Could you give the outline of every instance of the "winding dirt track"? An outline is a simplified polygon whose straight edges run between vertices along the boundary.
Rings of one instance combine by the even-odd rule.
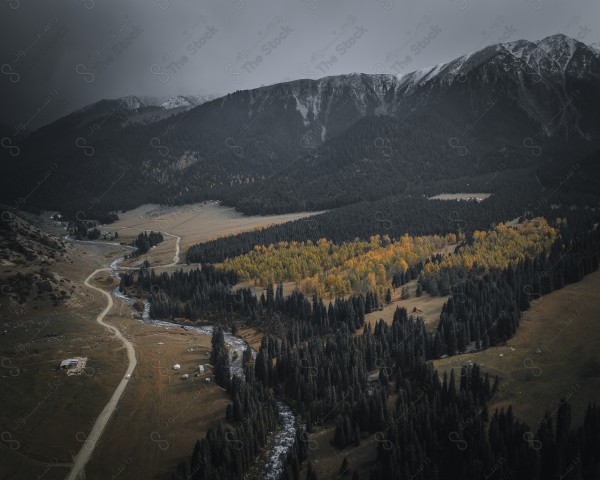
[[[98,291],[107,298],[108,304],[101,313],[97,316],[96,321],[101,325],[113,332],[117,338],[121,340],[126,347],[129,364],[125,375],[115,390],[111,398],[97,418],[95,423],[86,439],[84,444],[74,459],[73,465],[69,474],[66,478],[69,480],[75,480],[80,477],[84,467],[89,460],[103,432],[119,401],[128,383],[127,375],[131,375],[137,365],[137,361],[133,345],[122,334],[117,328],[104,322],[104,318],[108,312],[112,309],[113,303],[112,295],[88,282],[98,273],[104,271],[110,271],[109,267],[96,270],[89,275],[84,282],[86,286]]]
[[[109,268],[100,268],[91,273],[84,282],[86,286],[99,292],[107,298],[107,305],[101,313],[97,316],[96,321],[103,326],[112,332],[116,337],[122,341],[127,350],[128,361],[129,363],[125,375],[115,390],[112,396],[96,420],[92,429],[87,437],[83,446],[75,457],[69,475],[65,478],[68,480],[76,480],[80,478],[84,478],[83,471],[85,466],[91,457],[104,430],[110,418],[114,412],[120,399],[123,394],[128,383],[128,378],[133,372],[137,364],[137,360],[134,347],[130,341],[126,339],[117,327],[104,322],[104,318],[113,307],[113,300],[110,293],[89,283],[92,278],[100,272],[112,270]],[[180,244],[180,237],[176,236],[175,254],[172,263],[163,266],[174,266],[179,262]]]
[[[180,245],[181,237],[166,232],[162,232],[168,235],[174,237],[176,237],[175,254],[174,259],[173,257],[173,262],[167,265],[163,265],[158,267],[169,267],[174,266],[179,263]]]

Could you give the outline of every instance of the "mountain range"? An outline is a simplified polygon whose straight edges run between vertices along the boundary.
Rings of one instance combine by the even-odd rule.
[[[3,176],[1,202],[23,208],[59,209],[68,215],[83,211],[88,217],[149,202],[176,204],[206,199],[219,199],[249,214],[332,208],[395,195],[411,195],[416,185],[420,195],[441,193],[451,188],[466,192],[481,186],[501,188],[497,181],[484,183],[489,177],[510,179],[510,173],[550,166],[556,171],[600,149],[600,50],[560,34],[534,42],[524,40],[492,45],[445,63],[403,75],[348,74],[312,80],[304,79],[233,93],[217,98],[179,96],[161,101],[135,96],[100,101],[76,111],[20,139],[3,140],[8,174]]]

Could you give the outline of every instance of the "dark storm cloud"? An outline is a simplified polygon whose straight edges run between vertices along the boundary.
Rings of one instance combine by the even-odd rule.
[[[502,1],[449,0],[429,1],[370,0],[343,1],[323,0],[210,0],[201,2],[184,0],[107,1],[93,0],[74,0],[67,2],[8,0],[2,4],[2,28],[4,41],[0,47],[2,102],[2,121],[11,127],[32,129],[100,98],[114,98],[129,94],[163,97],[183,93],[225,93],[298,78],[313,78],[352,72],[404,74],[423,67],[446,61],[489,44],[524,38],[534,40],[560,32],[590,44],[600,40],[597,22],[600,17],[600,4],[595,0],[568,2],[557,0],[516,0]]]

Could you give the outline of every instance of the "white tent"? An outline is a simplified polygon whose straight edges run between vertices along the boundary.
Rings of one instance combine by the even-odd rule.
[[[198,367],[198,371],[201,373],[205,372],[203,371],[205,370],[203,365],[199,365]]]
[[[65,359],[67,360],[63,360],[60,365],[60,368],[65,369],[76,367],[78,363],[78,360],[76,359]]]
[[[175,364],[173,367],[174,370],[179,370],[181,368],[180,364]]]

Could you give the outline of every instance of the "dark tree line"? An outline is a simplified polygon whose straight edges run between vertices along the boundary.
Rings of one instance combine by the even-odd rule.
[[[181,463],[173,477],[176,480],[184,479],[203,480],[242,479],[247,470],[253,463],[266,443],[269,433],[277,427],[278,415],[276,400],[254,377],[251,369],[247,369],[245,379],[239,376],[233,376],[228,390],[233,400],[231,409],[233,416],[216,429],[209,429],[205,437],[197,441],[194,447],[190,461]]]
[[[474,479],[531,480],[555,478],[588,480],[597,479],[600,474],[600,407],[589,405],[582,425],[573,430],[570,425],[569,404],[561,399],[554,429],[552,416],[548,412],[536,430],[514,418],[512,407],[494,412],[490,419],[485,403],[478,406],[469,401],[474,392],[472,387],[462,388],[469,380],[462,376],[459,391],[452,390],[449,383],[427,394],[424,401],[408,407],[399,407],[393,415],[385,437],[389,444],[381,443],[378,449],[378,458],[369,478],[373,480],[384,478],[395,479],[415,478],[438,479]]]
[[[296,410],[305,420],[309,429],[315,426],[332,423],[338,415],[345,413],[352,416],[352,428],[358,427],[365,432],[384,428],[387,414],[385,401],[386,391],[376,382],[369,384],[367,378],[369,371],[373,369],[377,355],[375,341],[371,335],[356,336],[343,325],[328,341],[314,338],[296,345],[286,339],[280,340],[273,337],[264,337],[255,362],[256,377],[266,385],[271,386],[285,398],[292,400]],[[287,336],[293,339],[294,335],[290,332]]]
[[[96,240],[102,235],[101,231],[97,227],[98,223],[103,224],[112,223],[112,222],[89,220],[81,220],[77,219],[68,223],[68,227],[69,233],[79,240],[83,239]],[[114,232],[114,238],[118,238],[118,232]],[[105,233],[103,239],[107,240],[107,236]],[[101,217],[105,220],[106,220],[106,217]]]
[[[230,377],[230,365],[229,354],[224,342],[224,333],[221,327],[217,326],[214,329],[212,339],[211,337],[212,347],[210,360],[214,367],[215,382],[220,386],[228,390],[231,384]]]
[[[278,428],[278,410],[276,398],[262,383],[257,381],[250,363],[251,355],[244,354],[244,376],[230,375],[228,353],[224,343],[224,331],[219,327],[215,327],[211,341],[212,345],[211,360],[215,368],[215,382],[228,390],[233,402],[227,406],[225,421],[215,430],[210,428],[205,437],[195,443],[190,462],[181,462],[173,476],[173,480],[203,480],[242,479],[267,443],[269,433]],[[301,441],[305,430],[298,425],[294,444],[286,454],[282,479],[289,480],[300,480],[301,463],[307,458],[307,445]]]
[[[567,164],[555,162],[534,168],[516,170],[507,166],[506,159],[499,163],[503,167],[485,175],[450,178],[444,175],[429,182],[430,171],[421,181],[411,185],[398,195],[398,188],[391,190],[385,198],[368,201],[363,197],[357,198],[355,203],[332,210],[322,214],[258,230],[225,237],[190,247],[186,259],[192,263],[214,263],[251,251],[255,245],[267,245],[290,240],[304,241],[325,238],[337,243],[357,238],[366,239],[375,234],[387,234],[391,237],[398,237],[409,231],[411,235],[445,234],[460,231],[470,234],[476,230],[487,230],[496,223],[519,217],[543,216],[549,219],[559,217],[568,219],[569,225],[577,231],[587,230],[600,220],[598,188],[595,180],[600,170],[600,151],[578,163]],[[476,202],[432,200],[426,198],[441,192],[493,192],[492,196],[480,203]],[[370,179],[367,183],[378,189],[379,183]],[[266,213],[260,209],[248,213]]]
[[[552,427],[552,415],[548,413],[541,423],[533,428],[516,420],[510,407],[490,414],[487,407],[499,394],[501,385],[498,379],[482,373],[478,365],[462,367],[459,378],[453,371],[440,377],[427,360],[429,336],[421,319],[409,316],[399,308],[390,327],[381,321],[372,329],[366,325],[362,335],[354,335],[343,326],[334,336],[313,339],[293,345],[285,339],[264,338],[256,362],[256,378],[271,387],[289,401],[311,429],[323,425],[335,425],[333,444],[339,448],[356,445],[378,434],[378,458],[370,476],[373,480],[385,478],[486,479],[494,473],[501,479],[545,479],[562,472],[566,478],[595,479],[600,471],[600,409],[590,404],[582,426],[574,430],[570,427],[570,406],[562,399],[556,414],[556,429]],[[386,406],[386,400],[391,392],[397,393],[395,407],[390,411]],[[567,478],[571,464],[577,473]]]
[[[150,313],[153,318],[188,318],[194,320],[198,319],[207,310],[224,310],[236,304],[236,296],[230,293],[231,285],[237,283],[237,275],[232,271],[222,271],[210,265],[188,271],[179,270],[171,273],[163,272],[157,275],[153,269],[141,267],[137,272],[131,273],[127,272],[122,274],[120,282],[120,291],[137,289],[138,296],[149,295],[151,308]],[[247,295],[248,291],[244,290],[240,295]]]
[[[90,240],[94,240],[100,237],[100,231],[96,227],[97,223],[94,221],[89,221],[75,220],[70,222],[69,223],[68,228],[70,233],[77,239],[80,240],[86,238]]]
[[[456,268],[444,269],[436,276],[420,283],[429,292],[434,284],[439,291],[451,285],[453,294],[443,307],[437,331],[433,339],[433,359],[442,355],[481,349],[504,342],[513,336],[519,324],[521,312],[528,309],[532,300],[580,280],[586,275],[597,270],[600,264],[600,232],[596,229],[574,238],[571,230],[562,229],[561,234],[552,246],[551,251],[518,263],[515,267],[509,266],[506,270],[479,275],[477,269],[466,271]]]
[[[135,272],[121,274],[120,291],[139,297],[147,296],[150,303],[150,314],[152,318],[167,318],[174,320],[184,318],[194,321],[205,320],[217,313],[224,313],[264,331],[277,331],[284,335],[287,327],[292,327],[289,331],[295,342],[319,335],[325,335],[333,332],[342,325],[346,325],[351,331],[363,327],[365,315],[380,308],[381,301],[375,293],[369,291],[364,294],[353,295],[345,299],[337,298],[326,305],[318,296],[313,296],[311,300],[297,289],[285,298],[282,285],[267,285],[266,292],[257,297],[249,288],[233,290],[232,286],[238,281],[235,271],[223,271],[208,264],[200,268],[185,271],[181,270],[170,273],[164,272],[158,274],[152,269],[144,267]],[[225,317],[221,316],[220,322],[229,325]]]
[[[132,242],[132,246],[136,247],[136,251],[131,256],[137,256],[146,253],[154,246],[159,244],[164,240],[163,236],[161,232],[152,232],[148,233],[145,231],[140,233],[136,239]]]
[[[409,282],[414,279],[418,278],[418,276],[424,265],[430,261],[434,261],[438,256],[436,254],[432,259],[428,259],[424,262],[419,262],[415,265],[409,266],[408,270],[400,272],[393,274],[392,279],[392,285],[394,289],[398,288]],[[386,297],[387,302],[391,301],[391,292],[390,290],[389,301]]]
[[[290,240],[315,242],[321,238],[326,238],[336,244],[358,238],[366,240],[373,235],[379,234],[397,238],[409,231],[411,235],[443,235],[460,231],[469,235],[476,230],[487,230],[500,222],[519,217],[542,216],[550,220],[559,217],[567,219],[570,226],[577,231],[587,230],[600,220],[600,212],[590,210],[589,207],[598,205],[598,198],[590,199],[587,192],[583,198],[576,193],[558,191],[555,195],[563,200],[546,199],[547,192],[539,192],[539,187],[533,188],[530,183],[517,179],[481,203],[460,201],[429,200],[421,195],[398,195],[371,202],[365,201],[317,215],[257,230],[224,237],[204,243],[190,246],[186,258],[189,263],[217,263],[229,258],[250,252],[256,245],[267,245]]]

